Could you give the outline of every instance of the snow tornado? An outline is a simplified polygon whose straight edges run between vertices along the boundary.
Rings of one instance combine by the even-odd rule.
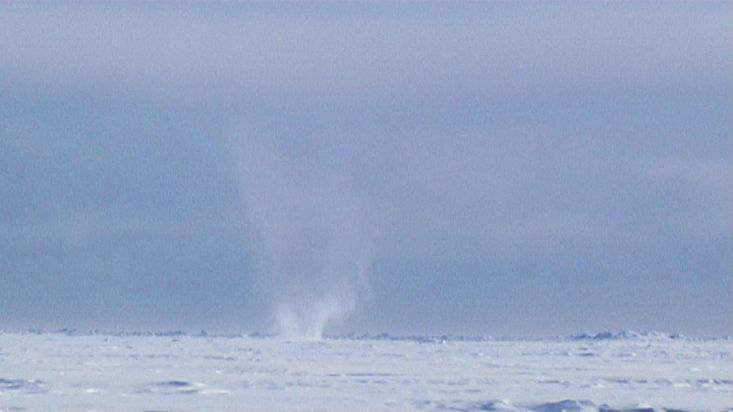
[[[337,325],[355,310],[357,303],[367,292],[366,272],[371,252],[371,234],[365,218],[364,204],[354,184],[349,165],[349,156],[336,140],[317,138],[280,139],[275,132],[249,129],[237,133],[233,140],[241,185],[241,193],[247,216],[247,226],[257,258],[256,289],[271,306],[272,333],[291,339],[320,339],[327,327]]]

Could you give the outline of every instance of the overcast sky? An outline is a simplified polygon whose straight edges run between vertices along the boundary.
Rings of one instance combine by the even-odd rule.
[[[555,335],[583,331],[634,329],[715,335],[731,333],[731,215],[732,11],[730,2],[604,3],[488,3],[102,4],[78,5],[2,3],[0,16],[0,328],[171,329],[308,333],[385,332],[399,334]]]

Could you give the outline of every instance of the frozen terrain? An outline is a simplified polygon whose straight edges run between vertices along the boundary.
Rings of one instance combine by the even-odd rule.
[[[609,410],[733,410],[732,342],[729,338],[701,340],[657,334],[638,335],[633,333],[588,335],[546,340],[508,340],[441,338],[394,339],[387,336],[335,338],[301,342],[262,337],[167,334],[81,334],[68,331],[64,333],[0,333],[0,411],[74,410],[155,411],[374,411],[439,410],[462,411],[518,410],[544,411]]]

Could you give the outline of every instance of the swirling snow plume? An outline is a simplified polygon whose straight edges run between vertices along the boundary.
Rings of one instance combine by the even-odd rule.
[[[256,289],[271,306],[272,332],[290,339],[317,339],[322,337],[325,330],[342,322],[354,311],[368,289],[367,270],[372,248],[372,230],[366,219],[365,207],[351,172],[348,149],[335,141],[322,138],[279,139],[276,132],[246,127],[231,139],[241,184],[241,193],[247,216],[247,226],[257,260]]]

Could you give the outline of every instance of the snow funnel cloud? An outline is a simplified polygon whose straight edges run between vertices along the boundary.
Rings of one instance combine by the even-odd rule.
[[[365,211],[350,170],[350,153],[337,142],[323,138],[279,138],[277,132],[248,128],[238,132],[233,140],[241,182],[241,192],[247,215],[247,225],[257,259],[256,290],[271,305],[272,331],[280,336],[295,339],[320,339],[327,327],[337,325],[355,310],[357,303],[367,291],[366,272],[371,252],[371,232],[365,218]]]

